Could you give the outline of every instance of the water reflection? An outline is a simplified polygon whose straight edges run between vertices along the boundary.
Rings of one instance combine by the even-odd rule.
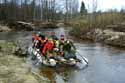
[[[54,72],[56,72],[52,69],[48,68],[43,68],[40,73],[42,75],[46,78],[48,78],[49,81],[51,81],[51,83],[56,83],[55,79],[56,75]]]
[[[72,68],[67,66],[63,66],[63,67],[49,68],[51,67],[43,67],[45,68],[42,67],[40,71],[40,75],[41,75],[48,79],[51,83],[67,83],[74,69],[72,69]]]

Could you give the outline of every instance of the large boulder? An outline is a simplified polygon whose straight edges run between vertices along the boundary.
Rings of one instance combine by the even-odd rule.
[[[20,21],[11,21],[13,22],[8,22],[8,26],[10,27],[12,31],[31,31],[35,29],[35,28],[34,24],[26,22]]]
[[[104,30],[96,29],[95,31],[95,35],[96,41],[99,41],[104,43],[107,44],[115,46],[125,47],[125,32],[117,32],[110,30]]]
[[[16,47],[15,51],[14,52],[15,55],[20,56],[27,56],[27,50],[25,49],[20,48],[22,47]]]
[[[0,25],[0,32],[8,32],[12,30],[10,28],[6,26]]]

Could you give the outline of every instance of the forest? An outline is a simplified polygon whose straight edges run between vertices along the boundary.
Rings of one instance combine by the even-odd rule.
[[[7,20],[5,21],[11,20],[18,21],[16,20],[25,21],[54,21],[65,20],[70,18],[74,18],[72,17],[75,16],[78,12],[78,0],[60,0],[62,1],[58,0],[0,0],[0,20]]]

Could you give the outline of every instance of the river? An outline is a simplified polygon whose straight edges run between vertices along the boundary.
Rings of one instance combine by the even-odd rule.
[[[79,51],[81,55],[85,56],[89,61],[89,66],[81,70],[73,69],[69,67],[54,68],[44,67],[38,67],[35,65],[31,63],[33,62],[29,59],[27,59],[27,64],[31,65],[33,70],[34,71],[40,75],[44,80],[48,80],[51,83],[125,83],[125,49],[117,48],[105,45],[100,44],[98,43],[94,43],[86,41],[84,41],[74,40],[75,45]],[[24,45],[29,46],[31,43],[31,38],[32,32],[8,32],[10,33],[1,32],[0,35],[0,40],[14,41],[19,40],[21,43],[23,40]],[[58,36],[65,33],[63,28],[59,28],[59,29],[52,30],[55,31],[57,35]],[[46,32],[53,31],[49,29],[47,30],[42,30],[42,32]]]

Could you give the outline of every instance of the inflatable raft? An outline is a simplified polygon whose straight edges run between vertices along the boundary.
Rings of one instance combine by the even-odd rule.
[[[76,58],[72,58],[66,59],[63,57],[59,57],[59,59],[49,58],[51,59],[46,59],[39,51],[39,49],[35,49],[31,47],[29,47],[28,51],[30,55],[36,59],[38,61],[36,62],[42,65],[54,67],[56,66],[63,65],[73,66],[77,67],[81,69],[88,65],[88,61],[87,58],[86,58],[80,54],[78,50],[77,50],[76,54]]]

